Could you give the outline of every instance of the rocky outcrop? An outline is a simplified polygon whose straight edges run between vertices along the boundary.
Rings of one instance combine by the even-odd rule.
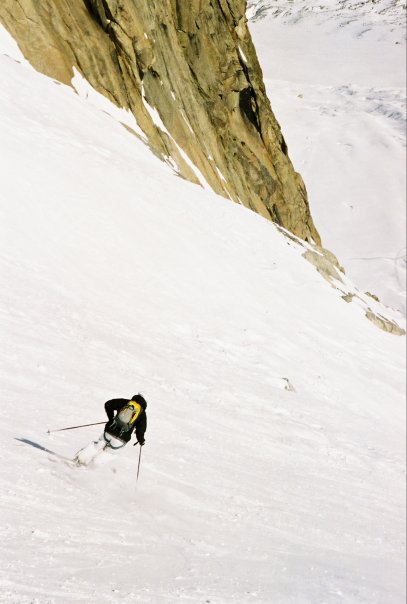
[[[393,320],[387,318],[380,314],[374,313],[370,308],[366,313],[366,317],[378,327],[384,331],[391,334],[395,335],[406,336],[406,331],[402,328]]]
[[[67,84],[71,83],[74,65],[93,86],[116,104],[132,111],[155,153],[175,166],[180,175],[194,182],[207,182],[214,191],[248,207],[289,230],[301,238],[319,244],[320,240],[310,215],[306,192],[302,179],[293,169],[280,128],[271,110],[266,94],[260,69],[245,17],[246,0],[84,0],[1,0],[0,20],[15,38],[23,52],[36,69]],[[154,119],[152,107],[161,119]]]

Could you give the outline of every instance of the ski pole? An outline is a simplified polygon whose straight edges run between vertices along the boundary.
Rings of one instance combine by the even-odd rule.
[[[79,428],[97,425],[106,424],[106,421],[102,421],[104,422],[93,423],[82,425],[81,425],[54,430],[48,430],[47,433],[49,434],[53,432],[57,432],[61,431],[77,429]]]
[[[139,475],[140,469],[141,456],[142,446],[140,446],[139,453],[138,469],[137,472],[137,478],[136,482],[138,482]]]

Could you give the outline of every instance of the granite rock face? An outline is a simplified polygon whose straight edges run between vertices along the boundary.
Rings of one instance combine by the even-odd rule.
[[[304,183],[291,164],[284,139],[267,98],[261,71],[246,22],[246,0],[94,0],[1,0],[0,20],[15,38],[24,54],[36,69],[66,84],[70,84],[75,66],[92,86],[116,104],[133,112],[153,151],[174,167],[180,176],[197,183],[205,179],[214,191],[252,209],[309,242],[321,243],[309,210]],[[160,120],[154,119],[151,107],[158,113]]]

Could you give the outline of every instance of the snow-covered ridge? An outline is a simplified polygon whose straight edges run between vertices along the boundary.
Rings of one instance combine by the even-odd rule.
[[[378,22],[394,26],[405,27],[406,5],[404,0],[329,0],[319,3],[313,3],[308,0],[248,0],[247,17],[254,21],[267,17],[278,18],[291,23],[295,23],[305,18],[309,15],[316,14],[322,16],[327,20],[335,20],[341,28],[355,21],[359,21],[366,26],[372,25]]]

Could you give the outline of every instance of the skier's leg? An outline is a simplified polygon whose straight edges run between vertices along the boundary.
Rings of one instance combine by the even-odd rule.
[[[97,441],[93,441],[83,448],[76,453],[74,460],[78,465],[87,465],[107,446],[107,442],[103,433],[102,433]]]
[[[120,439],[109,434],[105,434],[105,437],[109,444],[108,445],[107,449],[111,450],[111,451],[115,452],[123,448],[127,443],[121,440]]]
[[[123,448],[126,444],[126,443],[115,437],[107,433],[106,432],[104,436],[107,442],[105,447],[103,449],[103,455],[98,455],[97,458],[93,458],[96,465],[103,465],[113,460],[119,450]]]

